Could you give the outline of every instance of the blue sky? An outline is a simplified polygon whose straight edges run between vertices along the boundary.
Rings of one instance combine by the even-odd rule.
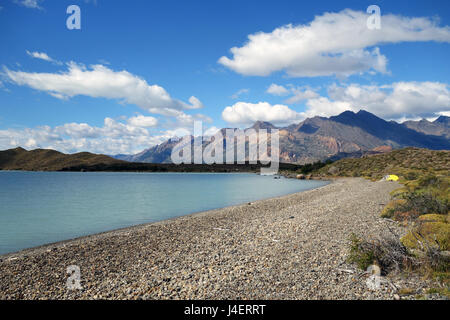
[[[306,117],[335,115],[345,110],[365,109],[387,119],[402,121],[406,119],[433,118],[450,112],[449,72],[450,68],[450,2],[444,1],[148,1],[126,1],[0,0],[0,37],[3,48],[0,53],[0,149],[22,146],[28,148],[52,148],[66,152],[87,151],[103,153],[135,153],[175,135],[179,136],[191,132],[193,120],[202,120],[209,133],[220,127],[247,127],[257,120],[270,121],[280,126],[300,121]],[[81,30],[70,30],[66,27],[67,7],[75,3],[81,8]],[[368,6],[374,4],[381,8],[381,29],[369,30],[366,24]]]

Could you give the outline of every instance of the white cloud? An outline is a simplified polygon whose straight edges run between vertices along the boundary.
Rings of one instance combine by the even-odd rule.
[[[286,100],[285,99],[285,103],[290,104],[298,103],[298,102],[319,97],[318,93],[310,89],[292,88],[291,90],[293,94],[294,95]]]
[[[377,72],[386,73],[387,59],[376,46],[388,43],[427,41],[450,42],[450,30],[449,26],[439,27],[434,19],[428,18],[409,18],[391,14],[381,16],[381,29],[371,30],[367,28],[367,19],[369,15],[364,12],[347,9],[337,13],[325,13],[320,16],[316,16],[310,24],[294,26],[288,25],[277,28],[270,33],[259,32],[248,36],[248,42],[241,47],[231,47],[232,58],[222,56],[218,62],[240,74],[249,75],[266,76],[278,71],[284,71],[289,75],[295,77],[307,77],[336,75],[340,77],[366,72]]]
[[[31,52],[27,50],[26,49],[26,53],[30,56],[34,58],[43,60],[54,63],[59,65],[63,64],[61,62],[53,59],[46,54],[47,53],[41,52]]]
[[[328,97],[320,97],[308,99],[306,103],[307,109],[304,116],[326,116],[335,115],[346,110],[356,111],[363,109],[373,113],[383,118],[388,119],[399,120],[435,117],[446,112],[450,111],[450,89],[448,84],[437,82],[398,82],[383,86],[352,84],[345,86],[331,85],[328,89]]]
[[[128,123],[133,126],[138,127],[154,127],[158,124],[158,120],[156,118],[148,116],[138,115],[139,116],[132,117],[128,119]]]
[[[187,114],[181,111],[176,110],[169,115],[173,118],[172,119],[168,119],[167,122],[166,126],[170,128],[183,128],[189,131],[191,131],[192,130],[194,125],[194,121],[201,121],[205,123],[212,123],[212,119],[209,117],[205,115],[201,114]]]
[[[289,90],[283,86],[282,85],[278,85],[274,83],[272,83],[266,91],[268,93],[274,95],[281,96],[289,94]]]
[[[432,82],[397,82],[392,85],[392,93],[386,97],[385,101],[386,107],[383,111],[383,114],[390,115],[403,114],[411,114],[425,116],[432,114],[437,114],[446,111],[450,111],[450,92],[449,87],[446,83]]]
[[[203,135],[206,136],[212,136],[220,130],[221,129],[214,126],[213,126],[211,127],[210,127],[205,130],[204,131]]]
[[[200,100],[194,96],[191,96],[188,101],[192,105],[184,104],[183,103],[183,107],[187,109],[199,109],[204,107],[204,106]]]
[[[333,84],[328,87],[328,96],[320,96],[314,89],[289,86],[289,91],[294,94],[284,102],[291,103],[304,101],[307,110],[298,113],[284,105],[271,105],[265,102],[261,102],[257,104],[239,102],[232,106],[225,108],[222,114],[223,119],[232,124],[243,124],[248,125],[258,120],[267,121],[280,125],[297,123],[307,117],[321,116],[328,117],[350,110],[356,112],[363,109],[383,118],[400,122],[411,119],[432,118],[450,113],[450,88],[448,84],[437,82],[397,82],[387,85],[362,85],[358,84],[340,85]]]
[[[237,102],[233,106],[229,106],[224,109],[222,113],[222,118],[230,124],[239,125],[250,125],[257,121],[267,121],[277,125],[284,125],[299,121],[303,118],[301,114],[284,105],[276,104],[278,105],[272,105],[266,102],[253,103],[241,102]]]
[[[37,9],[41,9],[43,8],[39,6],[39,2],[42,2],[39,0],[15,0],[14,2],[25,7],[30,8]]]
[[[233,99],[238,99],[241,95],[249,92],[250,90],[246,88],[242,89],[239,90],[230,97]]]
[[[43,126],[32,128],[0,130],[0,149],[7,149],[19,146],[25,147],[30,149],[39,148],[47,148],[69,153],[87,151],[95,153],[112,154],[125,153],[130,154],[139,152],[144,149],[160,143],[171,137],[174,131],[160,132],[160,134],[153,134],[147,129],[142,127],[140,122],[135,123],[137,117],[129,118],[126,124],[107,117],[102,127],[97,127],[89,125],[85,123],[69,123],[55,127]]]
[[[88,68],[82,65],[72,62],[68,64],[68,71],[59,73],[31,73],[20,71],[12,71],[4,66],[4,73],[8,79],[18,85],[27,86],[37,90],[44,91],[57,98],[62,99],[67,99],[79,95],[115,99],[128,104],[134,104],[149,112],[167,115],[182,109],[197,109],[203,107],[202,103],[197,98],[193,96],[189,98],[189,104],[173,98],[167,93],[165,89],[157,85],[150,85],[143,79],[126,71],[114,71],[102,65],[93,65]]]
[[[293,95],[284,101],[288,104],[293,104],[305,100],[314,98],[319,97],[319,94],[312,89],[308,87],[295,87],[290,84],[288,85],[289,89],[283,86],[272,83],[266,92],[278,96],[285,96],[289,94]]]
[[[308,109],[304,113],[306,118],[307,117],[322,116],[326,117],[339,114],[340,113],[349,110],[354,110],[353,106],[349,103],[344,101],[331,101],[325,97],[321,97],[308,100],[306,104]]]

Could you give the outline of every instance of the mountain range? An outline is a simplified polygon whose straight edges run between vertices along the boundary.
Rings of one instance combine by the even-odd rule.
[[[263,129],[279,129],[280,143],[280,162],[303,164],[328,159],[334,160],[345,157],[359,157],[369,153],[382,153],[394,149],[406,147],[417,147],[438,150],[450,150],[450,117],[441,116],[432,122],[424,119],[419,121],[408,121],[401,123],[384,120],[364,110],[358,112],[346,111],[336,116],[328,117],[318,117],[308,118],[297,124],[279,128],[268,122],[257,121],[251,128],[256,130]],[[114,158],[133,162],[169,163],[172,149],[180,139],[170,139],[160,144],[133,155],[115,155]]]

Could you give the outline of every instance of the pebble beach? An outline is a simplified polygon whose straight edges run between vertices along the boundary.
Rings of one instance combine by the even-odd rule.
[[[398,299],[398,288],[409,286],[420,292],[423,282],[399,276],[386,280],[378,290],[370,290],[366,283],[367,274],[346,263],[350,233],[355,233],[367,238],[376,237],[384,232],[401,231],[398,226],[380,216],[380,211],[390,198],[389,193],[400,186],[397,182],[373,182],[360,178],[341,178],[321,188],[280,197],[194,214],[156,223],[136,226],[43,246],[0,256],[0,299]],[[67,289],[67,268],[71,265],[79,266],[81,289]]]

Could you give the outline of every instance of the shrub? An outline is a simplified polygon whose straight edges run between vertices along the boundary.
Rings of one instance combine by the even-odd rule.
[[[442,296],[447,296],[445,297],[450,298],[450,290],[447,286],[446,288],[431,288],[427,290],[427,293],[430,294],[438,294]]]
[[[396,199],[398,200],[393,200],[388,203],[383,209],[381,213],[381,217],[386,218],[391,218],[395,215],[394,214],[398,209],[400,207],[406,203],[406,201],[402,199]]]
[[[420,215],[432,213],[447,214],[449,209],[449,204],[447,200],[433,196],[430,192],[411,192],[403,195],[403,197],[407,202],[398,209],[405,212],[410,211],[416,211]]]
[[[418,218],[420,215],[417,211],[413,210],[409,211],[399,210],[397,211],[395,211],[393,215],[393,219],[397,221],[412,221]]]
[[[434,214],[426,214],[419,217],[418,216],[419,221],[424,222],[447,222],[447,221],[449,217],[448,215]]]
[[[356,263],[359,268],[366,270],[371,264],[376,264],[381,268],[382,273],[386,274],[392,271],[399,271],[413,265],[414,261],[403,244],[398,239],[395,235],[383,237],[372,241],[362,240],[356,234],[351,234],[350,239],[350,247],[349,254],[347,261],[351,263]]]
[[[391,197],[396,198],[402,197],[402,196],[408,192],[408,189],[405,187],[400,187],[402,188],[398,188],[390,192]]]
[[[440,276],[442,282],[448,281],[449,277],[450,264],[450,260],[449,256],[444,254],[440,249],[435,247],[430,247],[426,252],[425,256],[421,259],[425,270],[430,274],[434,276],[435,278]]]
[[[407,172],[403,174],[404,178],[407,180],[415,180],[419,177],[419,173],[416,171],[407,171]]]
[[[415,290],[411,288],[401,288],[400,290],[399,288],[398,294],[403,295],[410,295],[415,293]]]
[[[442,222],[425,222],[419,224],[418,227],[411,231],[403,237],[401,239],[402,244],[407,247],[411,249],[420,249],[425,251],[432,247],[437,247],[441,250],[448,250],[450,247],[450,224]]]
[[[304,174],[308,174],[319,170],[321,168],[328,164],[331,164],[332,162],[333,161],[328,160],[325,162],[318,161],[314,163],[309,163],[301,166],[300,171],[300,173]]]
[[[356,263],[359,268],[365,270],[374,263],[375,259],[375,255],[373,250],[355,234],[353,232],[350,236],[350,252],[347,261],[351,263]]]
[[[339,169],[337,167],[333,166],[332,166],[328,169],[328,173],[331,175],[337,175],[339,173]]]
[[[421,177],[418,182],[419,182],[419,187],[431,187],[439,185],[440,179],[434,175],[426,175],[428,176]]]

